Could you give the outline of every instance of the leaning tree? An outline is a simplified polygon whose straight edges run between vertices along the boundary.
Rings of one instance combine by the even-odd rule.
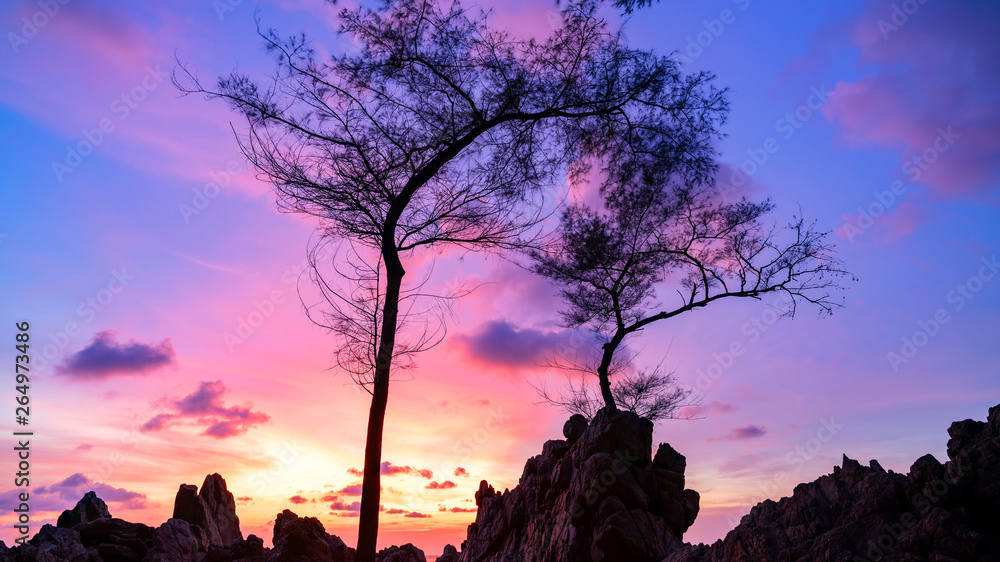
[[[781,314],[792,317],[799,303],[815,304],[824,315],[840,305],[830,294],[847,274],[824,233],[816,230],[799,216],[783,229],[769,226],[766,218],[773,209],[772,202],[726,201],[713,189],[713,181],[693,177],[669,163],[647,161],[639,166],[624,166],[613,160],[605,160],[606,179],[600,187],[604,195],[603,208],[593,209],[584,204],[570,205],[562,214],[557,236],[546,248],[530,250],[533,270],[558,284],[566,306],[561,318],[568,328],[590,327],[602,341],[599,357],[582,365],[572,360],[561,365],[598,375],[602,406],[613,411],[625,396],[631,409],[664,403],[657,415],[667,418],[691,393],[675,386],[672,377],[658,372],[628,373],[629,362],[618,357],[627,339],[651,325],[720,300],[740,297],[759,299],[770,292],[787,295],[791,306]],[[582,414],[599,408],[585,388],[570,387],[569,395],[541,394],[548,401]],[[616,371],[626,371],[625,379],[615,387],[611,379]],[[636,392],[622,394],[622,390],[638,387],[641,400],[636,401]]]
[[[595,3],[574,4],[564,9],[562,25],[543,41],[522,40],[490,25],[487,13],[466,11],[456,2],[447,7],[430,0],[398,0],[379,10],[343,10],[340,33],[353,39],[357,51],[321,59],[303,36],[284,39],[272,30],[260,33],[276,62],[276,71],[265,82],[234,72],[208,88],[182,65],[173,82],[182,90],[224,100],[246,118],[246,128],[237,136],[243,151],[261,175],[274,186],[281,209],[318,217],[321,237],[348,243],[353,261],[339,268],[358,284],[358,290],[341,296],[325,320],[345,346],[338,358],[372,394],[365,452],[357,561],[373,561],[378,527],[381,452],[390,378],[401,357],[427,346],[425,331],[409,338],[400,308],[407,262],[420,252],[449,245],[476,250],[517,248],[540,216],[539,194],[562,178],[570,164],[591,153],[614,153],[621,163],[654,159],[701,177],[709,172],[711,143],[725,104],[723,94],[712,87],[709,74],[682,75],[672,60],[628,47],[621,36],[595,15]],[[326,294],[339,294],[334,285]]]

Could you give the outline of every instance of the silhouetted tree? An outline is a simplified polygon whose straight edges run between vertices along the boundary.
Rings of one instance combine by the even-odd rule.
[[[679,386],[673,373],[664,373],[658,368],[651,371],[642,371],[634,369],[631,365],[625,365],[623,370],[618,372],[613,368],[609,370],[611,379],[611,393],[617,407],[653,421],[682,417],[688,419],[683,413],[683,408],[696,405],[696,401],[691,399],[692,390]],[[566,391],[555,393],[542,386],[534,388],[545,402],[560,407],[570,414],[580,414],[590,422],[605,403],[601,395],[593,392],[587,378],[594,375],[595,370],[584,372],[574,367],[570,368],[580,374],[578,385],[571,376],[567,376]]]
[[[359,289],[354,295],[344,294],[330,324],[348,347],[339,359],[372,393],[364,466],[357,561],[373,561],[378,529],[381,447],[393,358],[421,349],[435,338],[399,341],[405,260],[422,250],[447,244],[475,250],[517,248],[540,214],[539,190],[556,182],[571,163],[591,153],[614,154],[624,169],[646,160],[661,160],[698,177],[707,173],[711,162],[710,139],[725,103],[722,94],[711,87],[708,73],[683,77],[672,60],[626,47],[622,37],[594,14],[594,6],[570,6],[563,12],[563,25],[543,41],[521,41],[489,26],[486,13],[471,14],[456,2],[447,7],[428,0],[398,0],[379,10],[341,11],[341,33],[352,37],[360,51],[320,60],[304,37],[280,38],[274,30],[260,33],[278,65],[275,74],[263,84],[235,71],[209,90],[184,66],[174,80],[179,89],[223,99],[247,119],[247,132],[238,136],[242,150],[264,178],[274,185],[281,209],[319,217],[322,236],[350,243],[351,263],[341,266]]]
[[[768,293],[786,293],[792,305],[782,315],[793,316],[799,301],[817,305],[823,315],[840,306],[829,293],[847,273],[834,255],[826,233],[815,231],[798,217],[784,230],[765,226],[763,218],[774,209],[770,202],[725,202],[715,195],[710,182],[700,183],[677,174],[669,167],[658,166],[648,169],[632,169],[633,178],[620,173],[602,185],[605,196],[604,208],[596,211],[583,204],[572,205],[563,212],[557,238],[548,248],[531,251],[534,271],[558,283],[567,308],[562,314],[566,327],[590,327],[604,341],[596,368],[603,406],[614,411],[621,400],[611,381],[616,355],[626,339],[654,322],[665,320],[721,299],[737,297],[759,298]],[[667,385],[659,389],[669,402],[679,389]],[[663,289],[674,286],[677,296],[669,299]],[[591,398],[571,388],[570,397]]]

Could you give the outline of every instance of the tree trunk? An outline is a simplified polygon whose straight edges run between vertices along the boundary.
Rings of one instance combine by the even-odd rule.
[[[379,523],[381,454],[388,395],[390,368],[396,334],[399,296],[404,271],[395,252],[386,257],[387,285],[382,317],[383,321],[376,361],[373,389],[373,395],[368,424],[365,453],[357,551],[355,562],[375,562],[375,557]]]
[[[616,404],[611,389],[609,370],[613,357],[614,352],[618,345],[615,338],[612,341],[604,344],[602,360],[597,369],[597,373],[599,377],[601,393],[604,401],[605,407],[608,411],[613,411],[617,410]]]

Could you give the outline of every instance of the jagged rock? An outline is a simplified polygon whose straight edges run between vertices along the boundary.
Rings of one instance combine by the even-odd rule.
[[[222,545],[212,544],[203,558],[199,562],[266,562],[267,551],[263,544],[263,539],[252,534],[244,540],[238,539],[227,545]]]
[[[436,558],[435,562],[460,562],[461,558],[460,554],[456,548],[452,544],[447,544],[444,548],[442,555]]]
[[[391,546],[376,553],[376,562],[427,562],[424,554],[422,550],[409,543],[399,546]]]
[[[914,461],[907,476],[884,470],[875,460],[866,467],[845,455],[835,471],[814,481],[796,486],[791,497],[761,502],[725,538],[710,545],[685,545],[663,562],[734,562],[765,560],[791,560],[910,561],[925,560],[1000,561],[1000,406],[990,408],[987,423],[968,420],[953,423],[949,429],[948,462],[943,465],[929,454]]]
[[[222,545],[227,545],[238,539],[243,539],[239,526],[239,520],[236,514],[234,495],[228,490],[224,479],[217,473],[206,476],[200,492],[195,485],[181,484],[175,499],[173,517],[201,527],[207,534],[209,542]]]
[[[321,522],[313,517],[301,517],[286,509],[276,516],[274,528],[273,546],[266,558],[267,562],[309,561],[354,562],[355,550],[346,546],[338,537],[327,534]]]
[[[82,523],[74,526],[73,530],[79,533],[82,544],[87,547],[95,548],[104,560],[133,561],[141,561],[149,550],[155,545],[156,529],[140,523],[131,523],[118,518],[101,518],[93,521]]]
[[[201,527],[189,523],[181,519],[171,518],[158,527],[155,533],[154,544],[145,555],[142,562],[172,562],[182,560],[199,560],[207,551],[210,545],[207,534]]]
[[[103,562],[96,548],[88,548],[83,545],[79,533],[74,530],[55,527],[46,523],[26,544],[9,549],[6,553],[6,560],[21,562]]]
[[[652,423],[632,413],[601,410],[589,426],[571,418],[564,427],[564,435],[577,439],[547,441],[541,454],[528,460],[518,484],[513,490],[498,493],[484,480],[475,496],[478,509],[476,521],[470,525],[460,559],[464,562],[507,562],[530,561],[573,562],[583,560],[635,562],[658,562],[681,545],[680,539],[697,514],[698,494],[683,489],[684,458],[668,446],[659,448],[657,464],[652,457]]]
[[[563,427],[563,434],[567,441],[571,444],[577,441],[587,428],[589,424],[588,423],[587,418],[580,414],[574,414],[566,421]]]
[[[57,521],[57,527],[69,529],[80,523],[92,521],[101,518],[110,518],[111,515],[105,502],[98,497],[94,491],[88,491],[73,509],[63,511]]]

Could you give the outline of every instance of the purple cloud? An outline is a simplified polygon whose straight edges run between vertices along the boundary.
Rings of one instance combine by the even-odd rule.
[[[756,425],[750,424],[746,426],[733,429],[725,436],[710,438],[709,441],[724,440],[732,441],[756,438],[763,436],[766,432],[766,428]]]
[[[119,334],[111,329],[96,334],[90,344],[71,356],[55,369],[58,374],[84,380],[98,380],[117,375],[128,375],[143,374],[163,367],[176,365],[176,358],[170,337],[157,344],[146,344],[130,340],[123,344],[115,340]]]
[[[194,393],[172,402],[176,412],[158,414],[140,426],[140,431],[147,432],[162,430],[171,422],[185,418],[192,419],[199,423],[209,423],[203,434],[220,439],[241,435],[253,427],[269,421],[270,417],[265,413],[254,411],[248,406],[239,406],[225,407],[222,402],[222,396],[228,390],[220,381],[203,381]]]
[[[411,513],[407,513],[404,517],[411,518],[430,518],[431,516],[432,515],[416,512],[409,512]]]
[[[684,418],[700,417],[715,413],[729,413],[737,411],[738,407],[734,404],[730,402],[711,401],[707,404],[703,404],[688,406],[681,409],[679,413],[679,417]]]
[[[362,484],[353,484],[345,487],[338,491],[338,494],[353,496],[357,496],[362,494]]]
[[[457,485],[451,481],[447,480],[442,482],[432,481],[424,488],[429,489],[448,489],[457,487]]]
[[[596,353],[597,345],[592,334],[570,330],[554,332],[545,332],[529,328],[518,329],[504,320],[495,320],[485,323],[473,334],[461,334],[454,337],[452,342],[461,348],[473,358],[486,365],[508,368],[530,368],[540,366],[559,356],[575,359],[578,354]]]
[[[98,497],[106,502],[119,504],[118,508],[127,509],[142,509],[147,507],[147,496],[141,493],[111,486],[107,484],[95,481],[81,473],[74,473],[61,481],[49,486],[42,486],[34,488],[31,493],[33,509],[41,511],[60,511],[71,508],[87,491],[94,491]],[[4,505],[13,505],[7,503],[7,495],[12,493],[12,498],[16,498],[18,491],[24,491],[16,489],[0,494],[0,502]]]
[[[419,469],[408,465],[400,466],[394,465],[390,462],[386,461],[381,463],[380,468],[380,474],[389,476],[400,475],[409,475],[418,476],[427,479],[433,478],[433,472],[428,469]],[[348,468],[347,473],[353,476],[359,477],[363,476],[363,471],[356,468]]]

